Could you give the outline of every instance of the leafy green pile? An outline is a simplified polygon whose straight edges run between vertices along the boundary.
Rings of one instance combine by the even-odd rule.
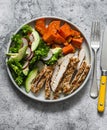
[[[32,31],[32,27],[28,25],[24,25],[18,33],[14,35],[13,36],[11,39],[12,43],[11,47],[9,49],[9,53],[13,54],[15,53],[19,53],[19,51],[22,47],[23,42],[22,39],[23,37],[27,37],[29,33],[33,32]],[[26,77],[23,73],[23,68],[22,70],[23,63],[23,59],[19,61],[16,59],[12,60],[8,60],[8,62],[7,62],[9,66],[13,77],[16,82],[19,86],[23,85],[24,82],[23,82]]]
[[[19,32],[15,35],[14,34],[12,38],[11,41],[12,39],[12,44],[9,50],[8,56],[10,56],[10,57],[7,63],[8,63],[10,69],[13,77],[16,82],[19,85],[17,86],[22,86],[24,84],[24,80],[25,80],[27,75],[26,76],[23,70],[23,66],[26,61],[26,56],[25,52],[26,54],[27,45],[26,48],[24,48],[22,47],[23,42],[22,38],[26,38],[28,41],[29,43],[29,34],[31,34],[33,29],[32,28],[31,26],[27,25],[26,25],[22,27]],[[33,57],[29,60],[28,72],[28,73],[26,74],[30,73],[29,71],[30,71],[35,68],[36,64],[36,62],[40,61],[42,60],[45,64],[50,65],[56,64],[54,63],[57,62],[58,59],[61,55],[61,48],[59,49],[54,49],[54,52],[51,58],[47,61],[43,61],[43,58],[47,57],[50,50],[50,47],[47,45],[46,44],[41,38],[38,45],[38,46],[35,51],[31,52],[33,53]],[[18,55],[16,59],[16,57],[19,53],[21,53],[21,57],[18,57]],[[22,50],[24,50],[24,51],[22,54]]]

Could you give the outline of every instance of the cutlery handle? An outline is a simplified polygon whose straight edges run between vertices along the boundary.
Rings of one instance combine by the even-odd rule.
[[[97,108],[99,112],[103,112],[105,107],[105,103],[106,91],[106,78],[107,80],[106,76],[101,76],[100,87],[99,95],[98,100],[98,108]]]
[[[98,90],[97,77],[97,56],[95,51],[94,50],[94,54],[93,67],[94,65],[93,70],[93,74],[92,85],[90,91],[90,96],[93,98],[97,98],[98,96]]]

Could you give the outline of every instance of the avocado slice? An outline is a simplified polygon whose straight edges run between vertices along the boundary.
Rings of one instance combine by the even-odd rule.
[[[33,38],[34,36],[34,41],[32,42],[31,49],[32,51],[36,50],[37,46],[38,47],[40,41],[40,37],[38,33],[38,32],[33,29],[32,29],[33,31],[32,32]]]
[[[15,53],[9,53],[6,55],[10,55],[9,61],[10,60],[15,60],[19,61],[22,60],[22,59],[25,55],[27,47],[28,46],[23,46],[20,50],[19,48],[19,52],[14,54]]]
[[[29,67],[25,67],[27,68],[23,69],[23,73],[26,77],[27,76],[29,71]]]
[[[38,70],[37,68],[36,68],[32,70],[28,75],[25,82],[25,88],[27,93],[29,93],[31,88],[31,86],[33,79],[37,76]]]
[[[50,50],[53,52],[51,53],[55,54],[60,53],[62,50],[62,48],[58,47]]]

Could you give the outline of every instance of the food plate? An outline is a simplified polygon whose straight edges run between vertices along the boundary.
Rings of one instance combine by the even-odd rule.
[[[92,60],[92,54],[90,46],[88,42],[85,37],[85,36],[77,26],[70,22],[62,18],[55,17],[51,16],[49,18],[49,16],[47,17],[41,17],[33,19],[24,24],[20,27],[19,28],[14,34],[17,34],[22,27],[27,24],[33,27],[34,29],[35,25],[35,21],[39,20],[37,19],[45,18],[46,22],[46,26],[47,25],[52,21],[55,20],[59,20],[61,21],[61,25],[62,24],[66,23],[70,25],[72,29],[79,31],[84,39],[82,46],[82,47],[85,51],[86,55],[86,58],[85,58],[88,64],[90,64],[90,69],[84,81],[79,88],[74,91],[74,92],[70,94],[65,96],[61,96],[60,98],[53,100],[48,100],[44,98],[44,91],[42,90],[39,95],[36,95],[31,92],[27,93],[26,94],[25,87],[19,87],[16,83],[12,76],[11,72],[7,63],[8,59],[8,56],[6,59],[7,71],[11,80],[17,89],[25,95],[32,99],[44,102],[55,102],[62,101],[71,97],[79,92],[83,87],[83,85],[84,87],[86,83],[89,78],[91,72]],[[10,39],[7,49],[7,54],[9,51],[9,49],[12,43],[11,39]]]

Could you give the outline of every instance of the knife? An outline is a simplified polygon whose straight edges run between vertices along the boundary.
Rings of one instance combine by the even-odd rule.
[[[104,31],[103,38],[102,52],[101,57],[101,72],[100,87],[98,101],[98,109],[97,107],[99,113],[100,112],[104,112],[105,106],[105,101],[106,93],[106,89],[107,75],[107,25]]]

